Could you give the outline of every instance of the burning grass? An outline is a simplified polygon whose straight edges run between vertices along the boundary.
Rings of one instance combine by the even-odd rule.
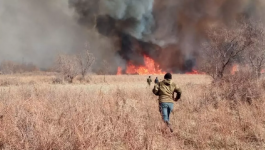
[[[218,100],[218,108],[212,102],[212,98],[208,96],[211,79],[203,75],[174,75],[175,82],[179,84],[184,92],[183,97],[175,106],[174,111],[171,117],[171,121],[175,132],[171,133],[165,128],[158,111],[157,99],[151,92],[151,88],[146,85],[146,76],[128,75],[123,75],[119,76],[96,76],[91,76],[92,80],[90,84],[79,84],[76,80],[76,84],[51,84],[52,77],[48,76],[42,76],[30,77],[36,82],[33,84],[26,84],[26,76],[16,76],[17,85],[0,86],[0,149],[177,149],[265,149],[265,128],[264,95],[258,100],[254,100],[250,106],[240,102],[234,107],[237,109],[231,109],[229,101],[225,99]],[[2,76],[0,80],[4,80],[8,76]]]
[[[130,62],[128,62],[128,64],[126,68],[126,74],[136,74],[141,75],[156,74],[161,75],[167,73],[163,71],[162,70],[158,64],[151,58],[147,56],[144,55],[143,57],[144,61],[144,65],[142,66],[136,66],[134,65]],[[121,75],[122,73],[122,71],[120,67],[118,67],[117,71],[117,75]]]

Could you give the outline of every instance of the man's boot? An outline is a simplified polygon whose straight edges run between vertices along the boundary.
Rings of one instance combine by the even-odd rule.
[[[167,120],[166,123],[169,128],[172,133],[173,131],[173,129],[172,129],[170,124]]]

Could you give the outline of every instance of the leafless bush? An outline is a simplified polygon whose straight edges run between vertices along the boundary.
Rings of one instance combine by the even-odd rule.
[[[260,100],[263,91],[262,84],[257,81],[265,64],[264,43],[264,32],[261,27],[256,23],[245,20],[237,22],[237,27],[231,29],[227,27],[223,26],[213,26],[208,34],[210,41],[203,44],[204,50],[202,57],[201,63],[201,67],[202,71],[209,75],[214,79],[212,84],[207,89],[208,92],[206,97],[207,97],[208,102],[213,104],[216,108],[218,103],[223,100],[227,100],[233,105],[239,102],[243,102],[248,104],[252,104],[254,100]],[[235,74],[231,72],[231,68],[234,63],[240,67]]]
[[[95,61],[95,59],[94,55],[87,50],[83,52],[82,52],[77,55],[77,59],[79,64],[80,70],[80,72],[84,80],[86,74],[87,74],[89,70]]]
[[[56,65],[56,70],[60,72],[63,76],[64,79],[71,83],[72,83],[74,78],[78,75],[82,75],[83,80],[93,64],[95,60],[95,58],[92,53],[88,52],[90,51],[85,51],[76,55],[60,55],[57,60]]]
[[[201,60],[201,70],[211,76],[215,79],[219,79],[223,77],[225,72],[226,72],[228,67],[237,59],[242,59],[241,54],[245,51],[251,46],[253,45],[253,40],[256,36],[253,26],[248,23],[237,23],[237,24],[236,28],[229,28],[225,26],[215,25],[211,27],[208,33],[208,36],[210,40],[205,43],[203,43],[203,52]]]
[[[257,54],[249,54],[249,60],[253,70],[253,74],[254,72],[258,78],[259,77],[261,76],[262,70],[265,66],[265,52],[263,52],[259,54],[255,53]]]
[[[249,50],[246,54],[247,63],[250,64],[252,71],[256,77],[260,77],[263,70],[265,66],[265,35],[264,26],[261,24],[257,24],[256,27],[257,38],[255,38],[252,46],[248,48],[250,49]]]
[[[72,83],[75,76],[76,77],[79,73],[80,72],[79,69],[78,58],[74,55],[60,55],[57,60],[56,67],[58,72],[59,71],[63,76],[64,80],[68,81],[68,82]]]

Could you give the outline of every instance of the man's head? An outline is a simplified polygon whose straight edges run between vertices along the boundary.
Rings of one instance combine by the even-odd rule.
[[[164,77],[164,79],[172,79],[172,75],[170,73],[166,73]]]
[[[151,78],[151,76],[148,77]]]

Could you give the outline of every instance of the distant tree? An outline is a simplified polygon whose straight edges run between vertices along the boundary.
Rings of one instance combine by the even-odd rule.
[[[209,40],[202,44],[203,52],[201,56],[200,65],[200,69],[211,76],[215,79],[219,79],[223,77],[226,70],[231,64],[234,59],[238,57],[252,45],[253,45],[253,39],[257,35],[255,35],[253,27],[248,23],[242,23],[242,22],[237,24],[236,28],[229,28],[225,26],[216,25],[211,27],[208,32],[208,38]]]
[[[77,59],[79,66],[78,66],[80,70],[80,74],[81,74],[84,80],[85,76],[91,68],[95,61],[95,59],[94,55],[87,50],[82,52],[77,55]]]
[[[254,74],[256,77],[260,77],[261,75],[262,70],[265,69],[265,32],[263,24],[260,24],[258,22],[256,28],[257,38],[254,39],[254,43],[253,44],[250,48],[248,52],[245,57],[248,59],[248,62],[250,65]]]
[[[89,70],[92,66],[95,60],[95,58],[92,53],[91,53],[87,50],[75,55],[59,55],[59,57],[57,59],[56,66],[56,70],[62,74],[64,79],[68,80],[71,84],[72,83],[74,78],[78,75],[82,75],[83,79],[88,72]]]
[[[72,83],[74,78],[78,75],[80,71],[79,67],[78,58],[74,55],[59,55],[57,59],[56,66],[56,70],[62,74],[64,79],[70,81],[68,82]]]

